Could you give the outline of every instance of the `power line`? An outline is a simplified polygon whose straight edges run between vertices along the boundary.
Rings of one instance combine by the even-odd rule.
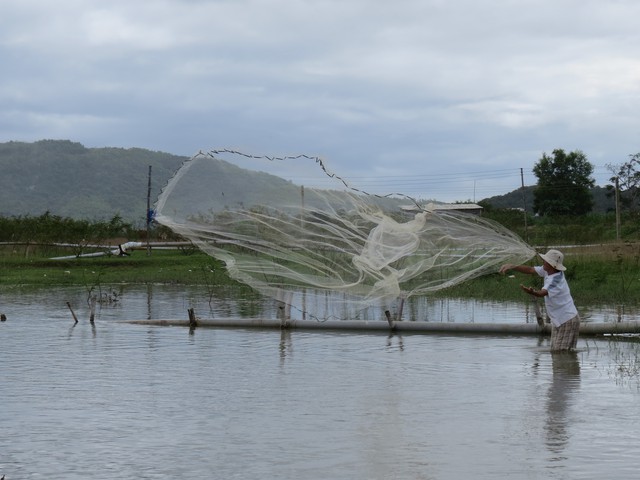
[[[340,179],[354,189],[365,192],[379,194],[401,194],[416,198],[435,198],[444,197],[462,199],[468,199],[485,198],[509,193],[520,188],[523,181],[526,186],[537,186],[538,180],[531,168],[512,167],[514,168],[433,173],[422,173],[395,175],[345,175]],[[320,179],[316,176],[308,176],[304,174],[299,176],[291,175],[289,180],[302,185],[313,185],[320,188],[335,186],[335,179],[329,178]],[[594,165],[593,179],[597,174],[601,178],[603,172],[607,171],[607,167]],[[560,189],[575,187],[575,185],[567,183],[556,185],[552,188]]]

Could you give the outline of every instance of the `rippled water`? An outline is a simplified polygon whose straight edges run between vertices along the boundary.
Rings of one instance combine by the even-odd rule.
[[[152,287],[119,290],[119,301],[101,305],[94,326],[89,321],[83,290],[1,291],[0,309],[9,319],[0,324],[2,345],[0,387],[0,474],[8,480],[30,478],[99,479],[128,478],[233,479],[540,479],[637,478],[640,465],[640,387],[637,342],[581,338],[577,355],[550,355],[547,340],[533,337],[483,337],[440,335],[403,335],[228,329],[195,329],[133,325],[120,320],[138,318],[186,318],[186,309],[193,305],[204,317],[256,310],[234,298],[216,298],[210,309],[202,290]],[[526,309],[522,306],[444,300],[424,305],[425,311],[443,321],[526,321]],[[604,309],[591,312],[591,317],[608,318],[618,314]],[[81,320],[75,327],[65,301],[70,302]],[[259,308],[262,315],[275,315],[267,302]]]

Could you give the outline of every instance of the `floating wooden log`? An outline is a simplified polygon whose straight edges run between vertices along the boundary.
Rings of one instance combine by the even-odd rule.
[[[541,326],[536,323],[510,324],[492,323],[459,323],[408,321],[393,322],[392,326],[386,321],[375,321],[333,320],[327,321],[289,320],[284,326],[280,319],[254,319],[225,318],[221,319],[198,319],[197,327],[238,328],[290,329],[309,330],[328,330],[415,333],[422,333],[508,335],[551,335],[551,326],[547,324]],[[640,322],[616,322],[586,323],[582,322],[580,326],[580,335],[588,336],[612,334],[640,334]],[[132,320],[125,323],[145,325],[191,327],[191,320],[159,320]]]

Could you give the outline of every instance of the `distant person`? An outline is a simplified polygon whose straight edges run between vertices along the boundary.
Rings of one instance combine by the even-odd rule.
[[[571,295],[569,287],[564,275],[566,268],[563,264],[564,256],[559,250],[551,249],[545,254],[539,254],[544,264],[540,266],[535,266],[506,264],[501,267],[499,271],[502,275],[511,270],[530,275],[536,274],[543,278],[543,287],[539,290],[521,284],[520,288],[532,296],[544,298],[547,315],[552,323],[551,344],[551,351],[566,351],[575,350],[579,334],[580,318]]]

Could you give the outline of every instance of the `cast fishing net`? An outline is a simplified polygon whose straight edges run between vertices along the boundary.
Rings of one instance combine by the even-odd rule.
[[[230,276],[304,314],[305,318],[363,318],[361,310],[397,311],[398,304],[411,296],[427,294],[497,270],[502,263],[523,263],[535,254],[534,250],[506,228],[475,215],[425,208],[407,196],[370,194],[354,187],[330,171],[321,159],[304,155],[278,158],[247,155],[227,149],[196,154],[184,163],[162,191],[156,205],[156,221],[189,239],[203,251],[224,262]]]

